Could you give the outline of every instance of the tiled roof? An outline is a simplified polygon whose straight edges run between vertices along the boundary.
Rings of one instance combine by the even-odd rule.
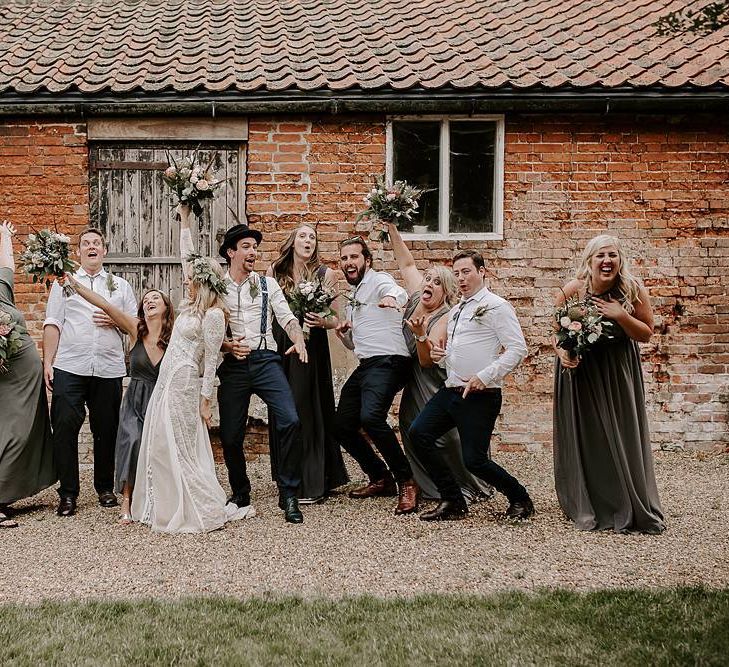
[[[0,92],[27,95],[33,93],[123,94],[136,92],[193,91],[252,93],[295,91],[391,91],[451,89],[485,90],[542,87],[547,90],[721,88],[729,86],[729,26],[708,35],[658,36],[654,22],[668,11],[694,4],[688,0],[202,0],[0,0]]]

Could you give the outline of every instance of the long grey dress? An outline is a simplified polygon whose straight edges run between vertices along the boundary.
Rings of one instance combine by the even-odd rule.
[[[440,493],[417,456],[408,435],[409,428],[426,404],[444,384],[446,377],[445,371],[436,365],[426,368],[420,365],[417,355],[417,345],[413,333],[403,320],[403,333],[413,361],[411,379],[404,388],[399,411],[399,425],[401,437],[406,455],[412,467],[414,478],[425,498],[440,499]],[[457,430],[454,428],[436,441],[436,445],[444,450],[446,460],[460,486],[466,500],[471,501],[480,496],[490,496],[494,493],[491,487],[475,477],[467,470],[463,461],[461,445]],[[420,292],[412,295],[405,308],[404,319],[410,319],[420,300]],[[431,317],[427,326],[428,335],[439,319],[449,312],[449,307],[445,306]]]
[[[161,360],[157,365],[153,365],[141,339],[137,339],[129,354],[131,379],[122,403],[116,441],[115,480],[115,492],[121,493],[126,482],[134,483],[145,415],[152,392],[157,381]]]
[[[17,500],[34,495],[54,484],[58,479],[54,465],[51,432],[41,360],[34,342],[26,332],[22,338],[22,348],[9,362],[10,372],[0,375],[0,504],[9,504]],[[0,268],[0,307],[11,315],[24,328],[26,323],[21,312],[15,307],[13,290],[14,280],[13,272],[8,268]]]
[[[638,346],[615,322],[616,337],[595,346],[583,355],[580,365],[575,370],[563,372],[559,358],[555,364],[554,395],[554,430],[553,449],[555,482],[558,499],[565,514],[582,530],[611,530],[623,532],[661,533],[665,527],[656,485],[645,404],[644,387]]]

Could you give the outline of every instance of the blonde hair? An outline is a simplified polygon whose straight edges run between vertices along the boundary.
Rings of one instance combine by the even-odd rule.
[[[181,305],[181,310],[194,314],[202,319],[207,311],[212,308],[220,308],[223,312],[227,324],[229,317],[229,310],[223,296],[213,289],[208,281],[204,281],[198,280],[193,277],[192,281],[197,289],[194,299],[185,299]],[[214,258],[206,257],[205,260],[209,265],[212,272],[222,281],[224,278],[225,274],[218,260]]]
[[[455,280],[452,271],[447,266],[433,264],[428,267],[426,273],[431,272],[435,277],[439,278],[444,292],[444,298],[445,302],[448,306],[452,306],[458,299],[458,292]]]
[[[290,294],[295,286],[295,282],[293,273],[294,265],[294,242],[299,231],[304,228],[311,229],[315,234],[316,239],[314,250],[310,259],[306,262],[304,280],[308,281],[312,280],[320,264],[318,249],[318,235],[314,226],[307,224],[301,224],[291,232],[288,238],[281,244],[278,258],[273,261],[271,268],[273,276],[286,294]]]
[[[602,247],[613,246],[617,249],[620,262],[618,274],[615,286],[617,290],[622,307],[629,313],[634,312],[634,303],[640,303],[639,293],[641,288],[641,283],[631,272],[628,258],[619,239],[611,235],[604,234],[595,237],[588,242],[583,252],[576,277],[580,280],[584,280],[589,294],[593,294],[592,274],[590,265],[593,257]]]

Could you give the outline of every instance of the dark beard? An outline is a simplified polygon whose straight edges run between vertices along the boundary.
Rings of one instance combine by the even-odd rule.
[[[367,268],[366,263],[360,270],[359,268],[356,278],[353,280],[350,279],[348,275],[345,274],[345,280],[352,286],[356,286],[360,284]]]

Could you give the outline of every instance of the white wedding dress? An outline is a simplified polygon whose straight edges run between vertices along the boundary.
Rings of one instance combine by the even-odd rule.
[[[220,528],[228,521],[246,518],[254,514],[252,507],[240,508],[233,504],[226,504],[226,494],[217,479],[208,432],[199,412],[200,396],[212,397],[217,360],[225,330],[224,314],[219,308],[207,310],[203,318],[184,311],[176,319],[170,341],[160,367],[159,377],[150,400],[144,423],[131,510],[133,519],[149,525],[154,531],[181,533],[206,532]]]

